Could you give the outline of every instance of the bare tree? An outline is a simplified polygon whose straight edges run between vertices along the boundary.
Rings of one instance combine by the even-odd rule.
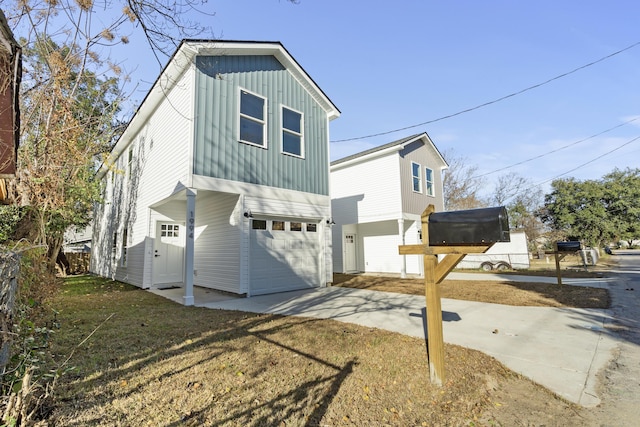
[[[127,96],[122,87],[129,77],[123,73],[120,61],[109,58],[110,48],[120,43],[128,43],[131,37],[143,37],[156,57],[159,68],[183,38],[202,34],[207,28],[187,19],[187,12],[204,3],[200,0],[16,0],[3,4],[10,25],[23,48],[24,67],[21,97],[22,122],[17,175],[8,193],[13,202],[23,207],[25,217],[16,237],[25,237],[34,243],[48,246],[49,266],[53,268],[62,244],[63,233],[69,225],[85,226],[89,220],[92,206],[100,197],[99,183],[94,180],[95,165],[109,150],[122,128],[121,106]]]
[[[495,184],[494,190],[490,198],[492,204],[500,206],[506,206],[509,217],[510,227],[514,229],[521,229],[525,231],[530,242],[534,241],[543,233],[543,225],[537,215],[544,202],[543,193],[542,189],[536,186],[528,179],[514,172],[499,176]]]
[[[455,153],[452,149],[444,151],[443,155],[449,165],[449,169],[445,172],[443,180],[444,202],[445,210],[456,210],[477,208],[486,206],[486,203],[480,198],[479,192],[482,186],[482,181],[476,177],[477,173],[477,166],[469,164],[468,159]]]

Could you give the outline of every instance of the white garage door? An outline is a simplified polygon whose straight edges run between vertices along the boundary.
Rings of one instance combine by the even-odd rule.
[[[255,295],[317,287],[320,283],[320,271],[321,249],[319,241],[319,227],[317,223],[312,223],[301,220],[269,219],[259,219],[253,218],[251,225],[250,263],[250,283],[251,295]]]

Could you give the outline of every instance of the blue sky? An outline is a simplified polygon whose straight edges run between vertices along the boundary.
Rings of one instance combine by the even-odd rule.
[[[210,26],[214,37],[232,40],[279,40],[341,110],[342,116],[331,123],[331,141],[336,141],[391,131],[448,116],[546,81],[640,42],[640,3],[630,0],[605,2],[588,0],[555,1],[408,1],[301,0],[297,5],[283,0],[212,0],[201,8],[213,16],[193,14],[191,18]],[[444,120],[377,137],[331,143],[332,160],[416,133],[427,132],[442,153],[452,149],[485,175],[487,192],[498,175],[514,171],[537,184],[564,174],[579,179],[598,179],[615,168],[640,167],[640,134],[640,44],[610,58],[539,87],[482,108]],[[140,100],[160,70],[151,57],[146,58],[136,42],[115,55],[126,56],[125,67],[134,70],[132,78],[142,83],[134,98]],[[582,142],[577,142],[638,117],[638,120]],[[525,163],[496,173],[492,172],[521,162]],[[572,143],[571,147],[544,155]]]

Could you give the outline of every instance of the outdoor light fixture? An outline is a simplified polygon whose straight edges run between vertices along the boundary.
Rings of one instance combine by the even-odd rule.
[[[333,218],[330,218],[326,220],[327,225],[333,225],[335,224],[335,220],[334,222]]]
[[[249,210],[248,210],[244,212],[244,217],[247,218],[253,218],[253,215],[251,211]]]

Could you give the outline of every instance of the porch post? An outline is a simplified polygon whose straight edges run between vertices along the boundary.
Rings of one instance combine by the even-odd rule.
[[[402,219],[398,219],[398,224],[399,236],[401,241],[401,245],[405,245],[404,221],[404,219],[400,218]],[[400,274],[401,278],[406,278],[406,255],[401,255],[402,259],[401,260],[401,270]]]
[[[186,231],[185,254],[185,286],[183,300],[185,306],[189,306],[194,305],[193,285],[194,277],[194,245],[195,223],[195,205],[197,190],[188,188],[186,190]]]

